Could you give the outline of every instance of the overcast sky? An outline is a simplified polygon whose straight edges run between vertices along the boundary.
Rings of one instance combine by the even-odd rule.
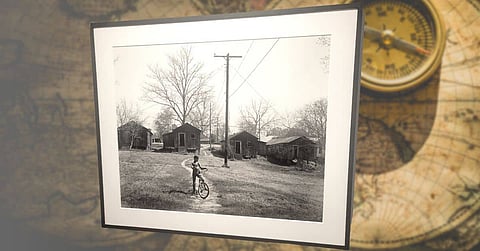
[[[238,121],[240,107],[250,104],[252,99],[268,101],[273,106],[275,114],[280,118],[286,114],[295,112],[305,105],[326,96],[328,83],[329,47],[324,41],[330,37],[305,37],[236,41],[187,44],[138,46],[114,48],[115,58],[115,91],[117,102],[123,98],[130,104],[139,106],[146,120],[145,126],[153,129],[153,121],[162,107],[158,105],[143,100],[145,82],[149,81],[149,65],[167,66],[168,55],[176,54],[181,47],[191,47],[194,60],[204,63],[205,72],[213,72],[214,76],[209,83],[215,91],[213,102],[225,114],[225,59],[216,57],[213,55],[234,55],[243,57],[230,59],[230,101],[229,108],[231,132],[237,131],[236,125]]]

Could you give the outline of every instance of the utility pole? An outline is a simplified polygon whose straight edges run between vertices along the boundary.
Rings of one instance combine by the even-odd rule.
[[[218,143],[219,141],[218,135],[219,133],[219,117],[217,114],[216,119],[216,139],[215,137],[216,141],[214,142]]]
[[[212,144],[211,140],[212,136],[212,110],[211,101],[210,103],[209,124],[209,145],[210,147],[209,149],[211,152],[212,148]]]
[[[225,150],[224,163],[223,167],[229,167],[228,164],[228,148],[229,144],[228,135],[228,116],[229,108],[228,110],[229,101],[228,103],[229,93],[229,62],[230,58],[240,58],[243,56],[231,56],[228,52],[226,56],[218,55],[214,54],[214,57],[221,57],[226,59],[226,97],[225,126],[225,133],[224,146]]]

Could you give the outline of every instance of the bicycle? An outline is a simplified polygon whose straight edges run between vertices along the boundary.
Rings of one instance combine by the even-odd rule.
[[[198,193],[199,195],[202,199],[206,199],[209,195],[209,187],[207,183],[206,183],[204,179],[199,177]],[[204,171],[208,171],[208,169],[204,169]]]

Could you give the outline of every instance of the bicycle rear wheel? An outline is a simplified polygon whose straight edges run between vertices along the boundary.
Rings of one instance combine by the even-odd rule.
[[[209,195],[209,189],[208,185],[204,182],[202,180],[199,184],[199,195],[202,199],[206,199]]]

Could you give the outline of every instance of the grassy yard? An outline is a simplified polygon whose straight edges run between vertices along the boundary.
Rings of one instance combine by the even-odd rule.
[[[178,210],[189,207],[190,201],[188,196],[191,192],[191,174],[179,167],[181,162],[187,157],[183,155],[130,151],[120,151],[120,170],[122,207],[153,209]]]
[[[122,207],[129,207],[155,209],[210,213],[299,220],[322,221],[323,193],[323,180],[320,172],[307,172],[297,171],[292,167],[284,167],[273,164],[261,159],[255,160],[233,161],[229,162],[230,168],[222,168],[223,159],[210,156],[200,156],[200,162],[203,167],[208,167],[209,171],[204,174],[212,190],[211,195],[205,200],[191,196],[191,172],[180,166],[183,160],[188,159],[187,166],[191,163],[193,155],[186,155],[170,153],[159,153],[127,151],[120,151],[120,158]],[[209,202],[219,205],[215,207],[209,206]]]

